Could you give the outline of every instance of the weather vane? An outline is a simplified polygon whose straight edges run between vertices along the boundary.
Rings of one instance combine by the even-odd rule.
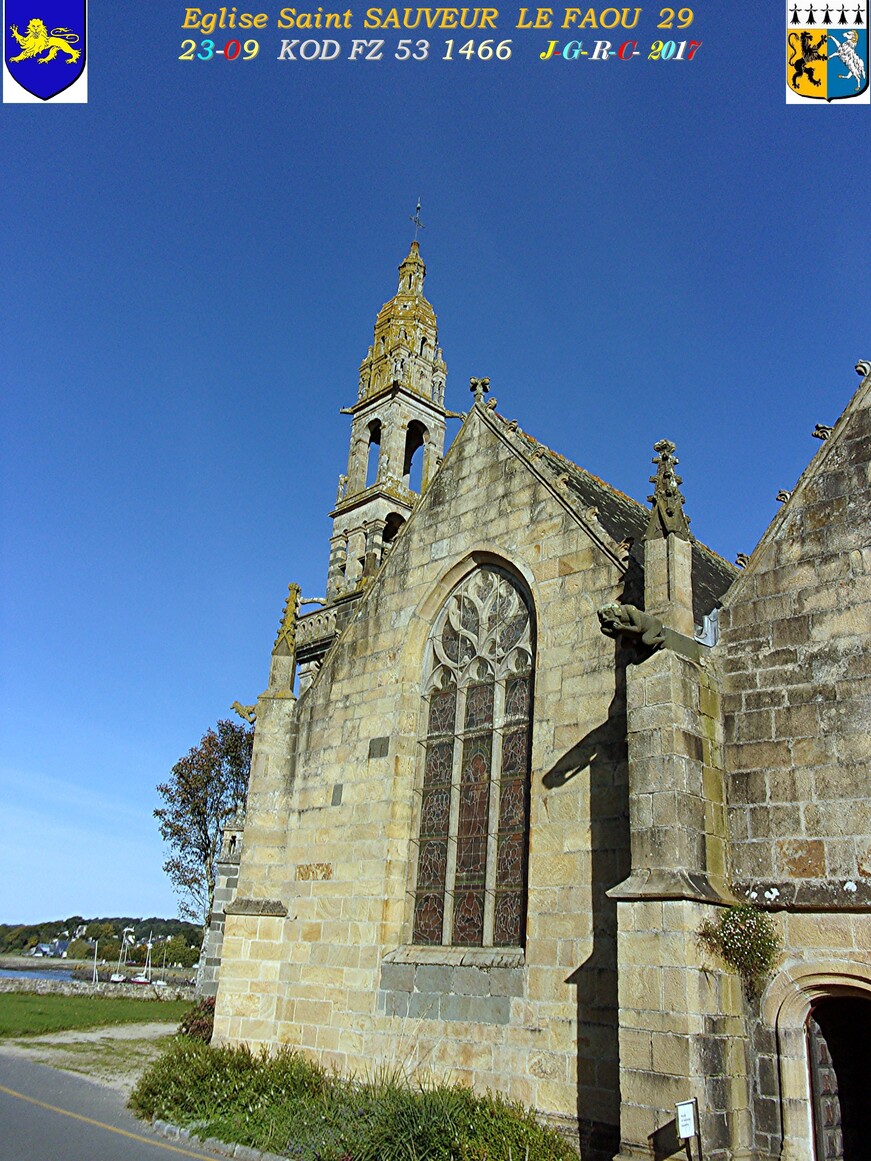
[[[416,243],[418,236],[418,231],[425,227],[420,217],[421,205],[421,201],[419,196],[417,203],[415,215],[410,216],[409,220],[415,225],[415,231],[414,240]]]

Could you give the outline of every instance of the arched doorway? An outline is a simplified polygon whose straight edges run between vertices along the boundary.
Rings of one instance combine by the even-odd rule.
[[[871,1156],[871,1000],[849,995],[830,995],[818,999],[812,1006],[807,1019],[808,1056],[814,1131],[815,1161],[864,1161]]]

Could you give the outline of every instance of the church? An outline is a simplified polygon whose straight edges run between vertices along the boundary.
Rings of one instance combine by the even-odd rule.
[[[752,553],[731,565],[690,533],[673,443],[655,442],[649,506],[640,504],[545,446],[497,411],[486,379],[472,380],[460,431],[446,450],[446,368],[416,241],[400,266],[397,293],[381,308],[350,407],[350,455],[334,503],[325,597],[311,599],[292,583],[272,652],[267,689],[248,712],[257,726],[246,816],[225,835],[205,968],[205,989],[216,994],[215,1042],[297,1048],[348,1075],[396,1066],[411,1076],[446,1078],[521,1101],[572,1139],[584,1159],[629,1161],[690,1155],[712,1161],[860,1161],[871,1147],[871,545],[871,363],[859,362],[860,386],[833,427],[817,427],[817,452]]]

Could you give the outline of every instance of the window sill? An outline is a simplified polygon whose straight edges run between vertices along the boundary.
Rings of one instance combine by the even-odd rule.
[[[523,948],[475,947],[463,947],[420,945],[403,945],[385,954],[382,963],[426,965],[471,966],[482,968],[512,968],[523,967],[525,963],[525,954]]]

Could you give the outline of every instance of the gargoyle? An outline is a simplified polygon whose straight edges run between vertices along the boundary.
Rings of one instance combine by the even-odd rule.
[[[256,705],[244,706],[237,701],[233,701],[231,708],[239,716],[253,726],[256,722]]]
[[[653,649],[659,648],[664,642],[663,624],[659,619],[630,604],[611,603],[598,609],[601,630],[605,635],[615,639],[624,637]]]

